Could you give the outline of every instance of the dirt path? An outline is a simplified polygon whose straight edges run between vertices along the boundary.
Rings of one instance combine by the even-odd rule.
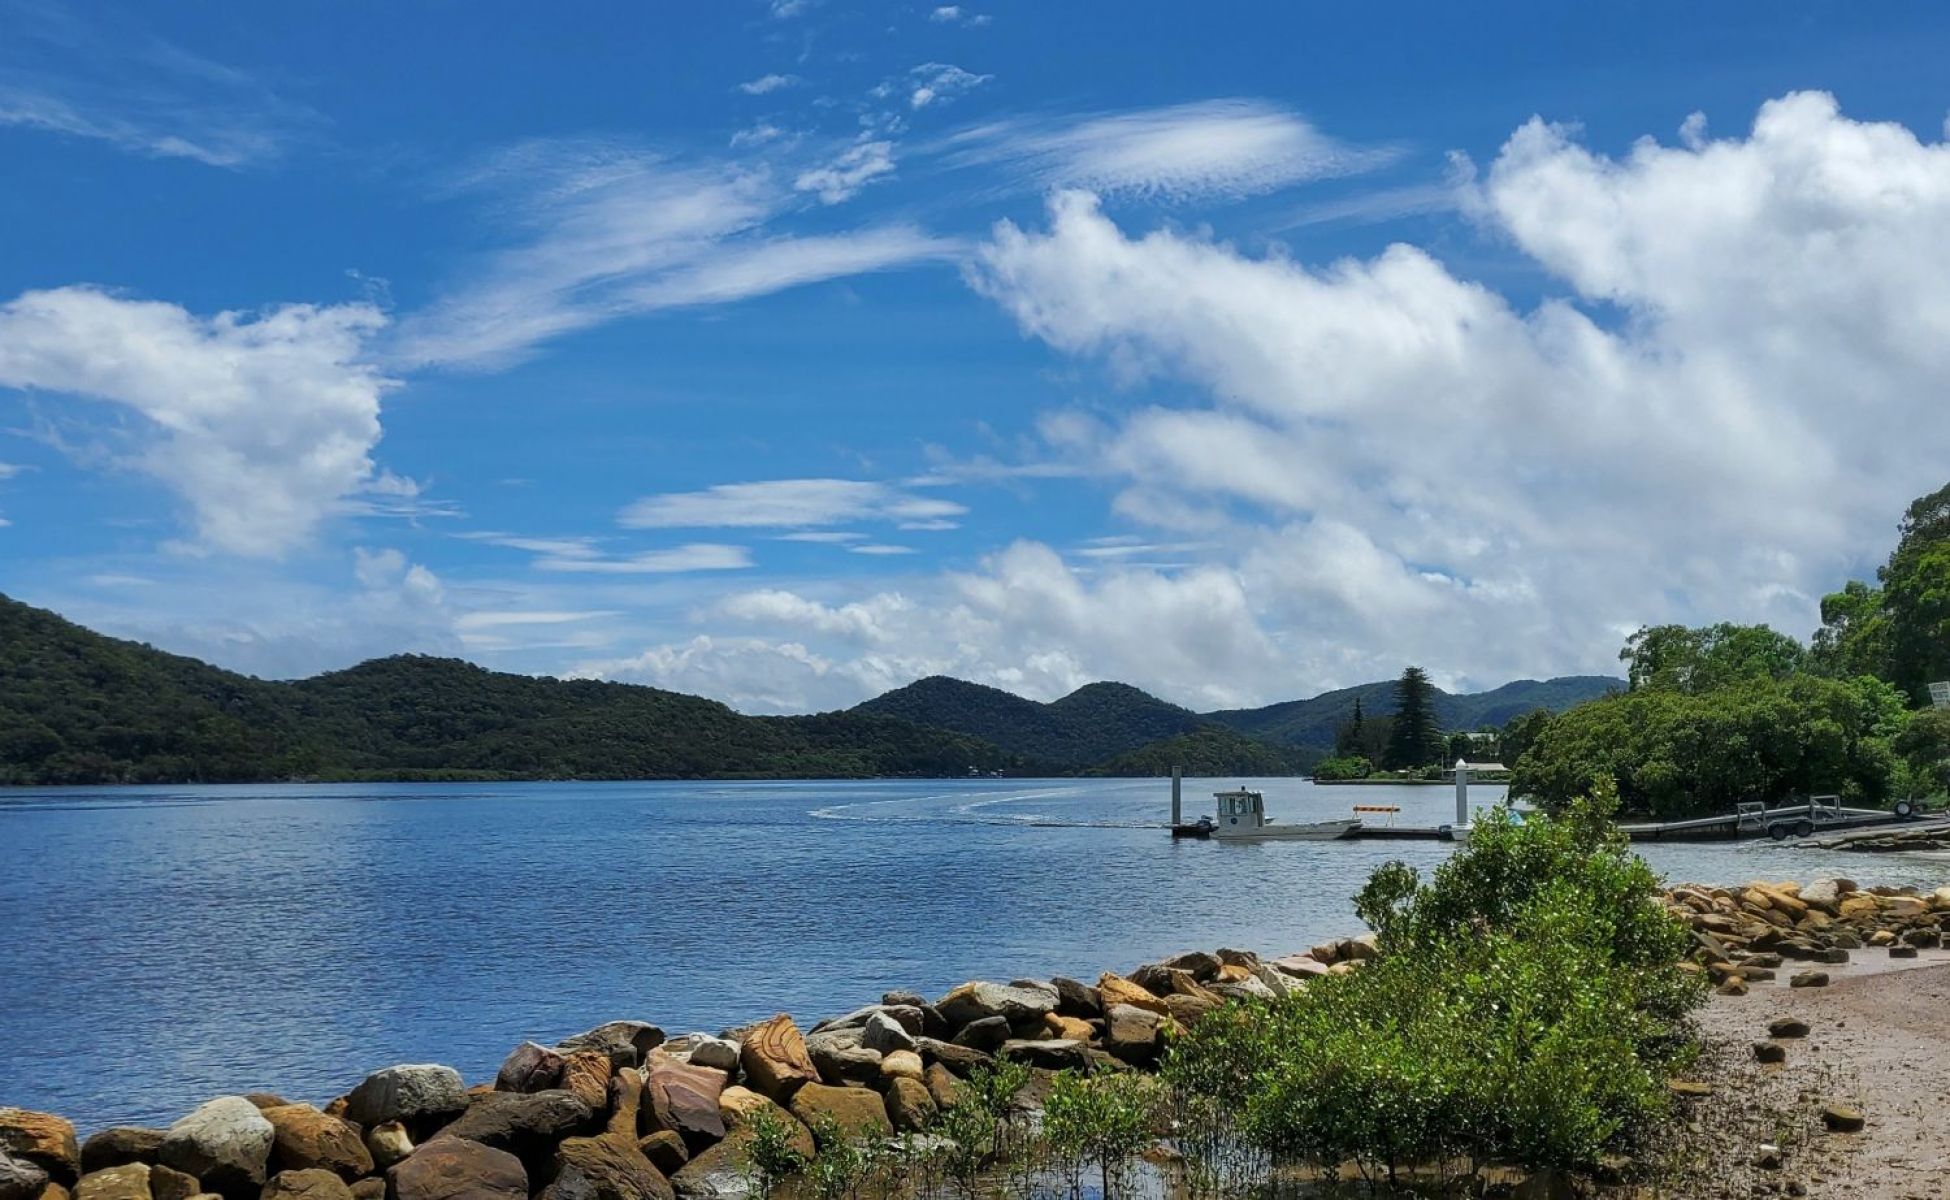
[[[1793,1195],[1797,1183],[1812,1197],[1854,1200],[1945,1200],[1950,1197],[1950,951],[1926,950],[1915,960],[1889,960],[1880,948],[1856,951],[1850,964],[1815,968],[1831,974],[1829,987],[1790,989],[1786,980],[1804,966],[1790,963],[1777,980],[1755,985],[1746,997],[1716,997],[1701,1019],[1708,1038],[1725,1049],[1724,1087],[1799,1099],[1798,1129],[1787,1129],[1785,1166],[1752,1174],[1758,1188]],[[1800,1018],[1811,1028],[1806,1039],[1777,1039],[1786,1049],[1786,1062],[1778,1066],[1755,1066],[1752,1043],[1767,1040],[1769,1022],[1784,1017]],[[1817,1104],[1833,1100],[1857,1109],[1867,1120],[1861,1133],[1828,1133],[1814,1118]],[[1751,1155],[1758,1149],[1735,1146],[1728,1153]]]

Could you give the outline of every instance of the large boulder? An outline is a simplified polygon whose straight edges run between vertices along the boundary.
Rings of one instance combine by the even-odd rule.
[[[963,984],[943,996],[934,1006],[951,1025],[959,1028],[982,1019],[1001,1016],[1011,1025],[1040,1024],[1044,1016],[1056,1009],[1058,998],[1056,990],[1048,985],[1008,985],[976,981]]]
[[[397,1119],[410,1125],[460,1112],[467,1107],[468,1101],[465,1085],[459,1073],[451,1067],[435,1064],[400,1064],[371,1074],[347,1095],[345,1117],[360,1125],[368,1127]]]
[[[36,1164],[0,1150],[0,1200],[35,1200],[43,1191],[51,1186],[48,1172]]]
[[[918,1048],[926,1064],[940,1064],[959,1077],[965,1077],[978,1067],[986,1066],[992,1062],[992,1055],[982,1050],[964,1045],[924,1037],[918,1040]]]
[[[927,1087],[920,1081],[903,1076],[892,1079],[885,1094],[885,1110],[892,1126],[897,1132],[919,1132],[932,1123],[937,1113],[937,1108]]]
[[[911,1032],[886,1011],[877,1011],[867,1018],[862,1027],[861,1046],[884,1054],[896,1051],[913,1051],[916,1047],[915,1034]]]
[[[81,1177],[74,1191],[74,1200],[152,1200],[151,1179],[153,1168],[146,1163],[128,1163],[91,1172]]]
[[[57,1182],[70,1185],[79,1177],[81,1164],[80,1147],[73,1124],[56,1115],[14,1107],[0,1107],[0,1150],[40,1166]]]
[[[744,1087],[734,1086],[726,1088],[720,1099],[720,1112],[727,1130],[727,1139],[734,1140],[747,1136],[752,1123],[761,1113],[788,1130],[790,1147],[803,1158],[810,1159],[817,1152],[811,1131],[787,1110],[765,1097]]]
[[[510,1153],[458,1138],[440,1137],[426,1143],[388,1170],[390,1200],[528,1200],[528,1176],[519,1159]]]
[[[566,1053],[582,1050],[599,1050],[608,1056],[615,1067],[639,1066],[651,1051],[664,1043],[666,1035],[659,1027],[638,1021],[612,1021],[560,1042],[558,1049]]]
[[[891,1136],[893,1131],[884,1102],[878,1093],[864,1088],[833,1087],[821,1084],[806,1084],[795,1093],[790,1109],[791,1113],[813,1131],[815,1138],[823,1145],[827,1137],[835,1136],[849,1139]]]
[[[1162,965],[1168,969],[1186,971],[1201,983],[1208,983],[1218,978],[1224,961],[1216,954],[1204,951],[1193,951],[1181,954],[1165,961]]]
[[[1008,1019],[1000,1014],[977,1019],[968,1023],[957,1032],[953,1040],[954,1044],[992,1055],[1012,1036],[1013,1029]]]
[[[925,1066],[917,1051],[898,1050],[884,1056],[880,1064],[878,1083],[883,1087],[891,1080],[904,1077],[919,1082],[925,1078]]]
[[[749,1086],[754,1090],[781,1104],[787,1104],[800,1087],[818,1081],[819,1074],[811,1059],[804,1039],[789,1015],[782,1013],[749,1028],[741,1040],[740,1064]]]
[[[150,1166],[149,1187],[152,1200],[189,1200],[203,1192],[201,1182],[195,1177],[161,1164]]]
[[[815,1034],[807,1039],[808,1053],[822,1081],[829,1084],[839,1084],[849,1081],[870,1085],[878,1077],[882,1054],[878,1051],[869,1049],[859,1043],[860,1030],[841,1030]]]
[[[531,1041],[522,1044],[509,1054],[498,1070],[495,1084],[496,1090],[525,1093],[555,1088],[559,1082],[565,1058],[562,1052]]]
[[[304,1169],[279,1172],[267,1182],[261,1194],[261,1200],[352,1200],[350,1191],[345,1181],[335,1172],[323,1169]]]
[[[436,1137],[457,1138],[517,1154],[527,1167],[546,1162],[554,1145],[565,1137],[587,1131],[595,1117],[592,1109],[580,1098],[565,1089],[550,1089],[531,1093],[495,1092],[477,1097],[463,1114],[440,1130]]]
[[[1015,1039],[1007,1042],[1000,1048],[999,1056],[1004,1059],[1051,1071],[1072,1070],[1088,1070],[1089,1061],[1084,1042],[1065,1039]]]
[[[734,1138],[718,1143],[694,1157],[671,1177],[669,1182],[678,1200],[744,1200],[751,1195],[751,1183],[748,1171],[743,1139]]]
[[[1133,981],[1113,973],[1106,973],[1100,977],[1097,987],[1101,1003],[1106,1012],[1118,1004],[1124,1004],[1154,1012],[1161,1016],[1170,1016],[1169,1010],[1161,997]]]
[[[323,1169],[332,1171],[348,1182],[372,1173],[375,1164],[358,1128],[349,1122],[326,1114],[309,1104],[294,1104],[259,1110],[274,1129],[274,1148],[270,1168],[277,1172]]]
[[[739,1068],[740,1044],[729,1039],[714,1037],[700,1033],[692,1036],[689,1062],[695,1066],[711,1068],[725,1073],[727,1077],[735,1075]]]
[[[1058,997],[1058,1012],[1063,1015],[1087,1019],[1103,1016],[1103,1007],[1096,988],[1066,977],[1056,977],[1051,980],[1051,986],[1056,990]]]
[[[81,1171],[88,1172],[135,1162],[154,1163],[165,1134],[165,1130],[145,1127],[112,1127],[93,1134],[82,1143],[80,1154]]]
[[[641,1151],[635,1140],[610,1133],[594,1137],[566,1139],[557,1150],[555,1177],[540,1195],[548,1200],[673,1200],[672,1186]]]
[[[275,1138],[275,1129],[256,1106],[242,1096],[228,1096],[209,1101],[170,1126],[157,1152],[160,1163],[197,1177],[206,1188],[228,1196],[254,1193],[266,1181],[268,1164]]]
[[[1135,1065],[1147,1065],[1156,1059],[1161,1049],[1163,1035],[1168,1019],[1153,1011],[1119,1003],[1109,1009],[1103,1045],[1108,1052],[1125,1062]]]
[[[956,1107],[964,1095],[963,1086],[956,1076],[942,1064],[936,1063],[927,1067],[924,1078],[928,1091],[938,1111]]]
[[[560,1087],[578,1097],[594,1111],[605,1111],[608,1106],[612,1081],[619,1067],[610,1055],[598,1049],[581,1049],[570,1052],[566,1057],[560,1075]],[[622,1069],[630,1069],[633,1064],[625,1064]]]
[[[883,1016],[893,1021],[912,1035],[919,1035],[925,1027],[924,1005],[882,1003],[862,1007],[839,1017],[830,1018],[817,1024],[809,1031],[809,1035],[832,1030],[863,1029],[875,1016]]]
[[[659,1130],[638,1138],[638,1148],[657,1170],[667,1178],[679,1170],[690,1160],[690,1150],[680,1135],[670,1130]]]
[[[671,1060],[659,1061],[654,1054],[645,1080],[646,1124],[652,1130],[663,1130],[679,1133],[688,1148],[695,1150],[723,1138],[726,1131],[720,1112],[720,1097],[727,1084],[727,1075],[721,1070]]]
[[[414,1145],[404,1125],[397,1121],[390,1121],[367,1129],[364,1136],[364,1143],[374,1162],[375,1169],[385,1171],[412,1153]]]

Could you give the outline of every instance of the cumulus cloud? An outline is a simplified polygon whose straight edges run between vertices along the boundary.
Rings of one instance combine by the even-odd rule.
[[[247,555],[277,555],[303,540],[347,496],[391,478],[376,475],[371,453],[380,436],[380,399],[392,382],[367,361],[366,346],[386,321],[372,305],[291,305],[251,315],[228,311],[202,318],[174,304],[129,298],[90,288],[70,287],[26,293],[0,307],[0,386],[51,392],[117,404],[142,418],[133,462],[176,492],[190,507],[199,538],[211,548]]]
[[[1906,499],[1941,483],[1950,435],[1940,409],[1950,363],[1950,151],[1899,126],[1849,121],[1825,94],[1796,94],[1764,106],[1746,138],[1706,142],[1696,122],[1678,148],[1644,141],[1616,160],[1579,145],[1567,130],[1534,120],[1513,135],[1468,200],[1476,218],[1543,269],[1567,291],[1526,311],[1409,245],[1317,268],[1169,230],[1136,235],[1118,227],[1082,192],[1056,196],[1045,232],[1000,225],[974,279],[1029,332],[1066,353],[1103,359],[1125,378],[1189,381],[1211,397],[1204,408],[1144,407],[1107,426],[1078,421],[1063,427],[1113,475],[1128,478],[1127,512],[1216,505],[1253,528],[1235,571],[1269,624],[1303,634],[1319,676],[1359,647],[1398,648],[1483,676],[1604,663],[1622,631],[1655,619],[1763,618],[1800,633],[1814,622],[1814,598],[1882,549]]]
[[[909,493],[879,482],[837,479],[793,479],[717,485],[700,491],[660,494],[640,499],[622,511],[618,521],[627,528],[760,527],[801,529],[861,521],[947,521],[967,512],[959,503]]]
[[[1884,555],[1903,505],[1943,482],[1950,457],[1950,148],[1896,125],[1849,120],[1829,96],[1806,92],[1768,103],[1742,135],[1715,139],[1695,120],[1669,145],[1647,140],[1614,157],[1541,120],[1522,126],[1461,196],[1473,220],[1549,279],[1543,301],[1519,303],[1409,245],[1321,265],[1250,252],[1193,232],[1121,228],[1084,192],[1055,195],[1046,228],[999,226],[971,278],[1029,334],[1066,355],[1098,362],[1145,400],[1048,417],[1041,429],[1064,459],[1122,487],[1114,507],[1137,526],[1196,535],[1128,534],[1081,547],[1073,564],[1043,544],[1018,543],[969,571],[915,579],[863,599],[836,589],[773,591],[705,614],[709,628],[734,627],[736,663],[771,672],[762,685],[730,668],[712,678],[704,646],[673,642],[621,671],[654,682],[719,686],[725,698],[789,707],[792,694],[830,704],[943,671],[1046,699],[1096,678],[1124,678],[1196,707],[1262,703],[1427,665],[1446,686],[1492,685],[1512,677],[1613,669],[1622,637],[1645,621],[1761,620],[1802,635],[1815,624],[1817,597]],[[1148,567],[1129,561],[1155,546],[1184,565]]]
[[[991,19],[987,14],[980,14],[972,12],[960,5],[944,5],[933,8],[929,15],[929,20],[934,23],[978,27],[989,24]]]
[[[951,674],[1049,700],[1100,678],[1130,679],[1192,703],[1228,704],[1247,698],[1278,651],[1252,618],[1240,580],[1224,569],[1076,571],[1047,545],[1021,541],[985,559],[979,571],[946,574],[920,595],[887,590],[856,601],[834,603],[785,589],[766,589],[730,596],[707,615],[755,628],[758,634],[710,635],[653,647],[639,655],[581,664],[578,674],[700,689],[752,711],[789,711],[852,702],[931,673]]]
[[[932,62],[914,67],[910,73],[912,84],[909,94],[909,108],[917,110],[948,99],[991,81],[994,77],[989,74],[977,74],[951,64]]]
[[[985,124],[955,135],[946,158],[952,165],[1005,167],[1039,188],[1078,187],[1101,194],[1128,193],[1175,201],[1257,194],[1311,180],[1355,174],[1382,166],[1400,156],[1394,147],[1354,147],[1325,135],[1295,113],[1259,101],[1225,99],[1128,112],[1055,120],[1019,119]]]

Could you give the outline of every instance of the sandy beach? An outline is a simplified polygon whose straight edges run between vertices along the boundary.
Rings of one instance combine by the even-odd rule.
[[[1950,1092],[1950,950],[1924,950],[1913,960],[1891,960],[1882,949],[1864,949],[1845,964],[1824,967],[1832,982],[1824,988],[1790,988],[1785,971],[1779,979],[1756,984],[1746,996],[1717,996],[1701,1016],[1702,1028],[1719,1055],[1710,1074],[1717,1094],[1702,1101],[1698,1116],[1711,1123],[1730,1096],[1739,1096],[1750,1110],[1724,1145],[1727,1173],[1702,1195],[1784,1194],[1853,1200],[1939,1200],[1950,1195],[1950,1145],[1943,1133],[1943,1107]],[[1860,1112],[1865,1122],[1860,1132],[1831,1132],[1819,1118],[1822,1104],[1839,1103]],[[1770,1022],[1794,1018],[1809,1026],[1805,1038],[1769,1038]],[[1784,1063],[1757,1064],[1753,1045],[1769,1040],[1785,1048]],[[1780,1145],[1784,1160],[1777,1169],[1758,1164],[1768,1143]]]

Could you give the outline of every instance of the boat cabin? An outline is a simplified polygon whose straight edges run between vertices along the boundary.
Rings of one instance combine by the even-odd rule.
[[[1215,793],[1218,827],[1227,830],[1241,830],[1258,829],[1266,825],[1263,796],[1260,792],[1243,789]]]

